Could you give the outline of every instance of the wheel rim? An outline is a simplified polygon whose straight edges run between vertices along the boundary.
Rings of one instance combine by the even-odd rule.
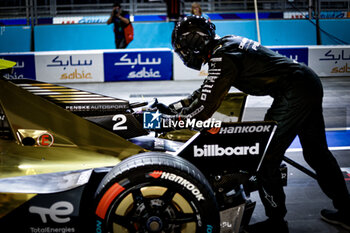
[[[193,207],[175,188],[172,188],[160,186],[151,186],[139,185],[128,190],[125,195],[116,201],[110,211],[109,220],[108,220],[111,231],[115,233],[126,232],[124,233],[138,232],[161,233],[179,232],[180,233],[191,233],[196,232],[197,224],[197,217]]]

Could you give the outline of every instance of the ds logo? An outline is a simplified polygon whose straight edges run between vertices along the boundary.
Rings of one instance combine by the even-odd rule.
[[[43,223],[47,223],[47,214],[51,219],[51,220],[57,223],[66,223],[70,221],[70,217],[68,217],[69,215],[73,213],[74,209],[73,205],[69,202],[63,201],[62,201],[54,203],[50,208],[48,208],[33,206],[30,207],[29,210],[30,213],[39,214]]]

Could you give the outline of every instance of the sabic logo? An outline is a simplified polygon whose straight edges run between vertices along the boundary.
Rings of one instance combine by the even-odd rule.
[[[147,71],[145,67],[143,67],[142,70],[138,71],[133,71],[129,73],[128,78],[161,78],[160,72],[158,71],[153,71],[153,69],[148,70]]]
[[[336,67],[332,68],[331,73],[350,73],[350,64],[349,66],[347,62],[344,66]]]
[[[74,72],[70,73],[65,73],[61,75],[60,79],[62,80],[73,79],[73,80],[78,79],[92,79],[92,76],[90,72],[85,73],[84,70],[82,72],[78,72],[77,68],[76,70],[75,68]]]
[[[214,145],[204,145],[203,148],[198,148],[196,144],[194,147],[194,157],[205,157],[218,156],[222,156],[227,155],[225,156],[240,155],[258,155],[259,153],[259,147],[260,145],[261,144],[257,143],[253,146],[247,146],[227,147],[223,148],[216,144]]]

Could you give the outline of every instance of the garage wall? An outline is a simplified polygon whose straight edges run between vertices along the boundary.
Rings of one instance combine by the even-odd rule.
[[[73,24],[69,25],[40,25],[35,27],[35,51],[74,50],[110,49],[115,49],[113,25],[99,24]],[[129,44],[128,48],[170,48],[171,34],[175,23],[133,23],[134,31],[134,40]]]
[[[279,45],[317,45],[316,34],[316,30],[315,21],[311,21],[303,19],[298,20],[294,19],[288,20],[260,20],[259,23],[262,44],[270,46]],[[347,28],[350,28],[350,19],[324,19],[320,21],[320,27],[325,31],[321,31],[321,39],[322,45],[334,45],[341,44],[339,40],[338,42],[334,37],[340,38],[348,44],[350,44],[350,34]],[[229,34],[233,34],[243,36],[254,40],[258,40],[256,26],[256,21],[250,21],[236,20],[234,21],[214,21],[217,29],[217,34],[221,36]]]
[[[0,29],[0,52],[26,52],[31,50],[31,27],[27,26],[1,26]]]
[[[85,50],[106,49],[115,49],[114,43],[113,26],[104,24],[74,24],[66,25],[39,25],[34,27],[34,45],[35,51]],[[316,32],[315,25],[306,19],[294,20],[260,20],[261,41],[263,45],[316,45]],[[164,22],[140,23],[133,23],[135,36],[128,48],[171,48],[171,33],[174,26],[174,22]],[[31,32],[30,27],[8,26],[2,26],[0,29],[0,52],[27,52],[31,50],[30,41],[30,36]],[[336,45],[340,43],[331,36],[335,36],[342,39],[346,44],[350,44],[350,33],[348,32],[350,27],[350,19],[337,19],[331,20],[324,19],[320,21],[320,25],[328,34],[323,32],[321,40],[323,45]],[[257,41],[256,24],[254,20],[231,20],[229,21],[213,21],[217,29],[217,34],[221,36],[229,34],[241,35]]]

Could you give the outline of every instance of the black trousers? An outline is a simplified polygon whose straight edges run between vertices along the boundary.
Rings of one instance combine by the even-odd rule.
[[[125,38],[118,38],[116,35],[115,37],[115,41],[116,49],[123,49],[127,47],[127,44]]]
[[[266,114],[265,120],[272,120],[277,121],[278,125],[261,167],[258,172],[259,188],[259,195],[265,207],[266,215],[270,218],[284,218],[287,212],[285,204],[285,195],[281,181],[281,175],[279,171],[279,167],[283,159],[283,155],[298,134],[303,150],[304,159],[315,171],[317,175],[317,180],[322,190],[333,202],[334,207],[338,209],[345,208],[350,208],[350,200],[349,195],[343,175],[337,162],[328,148],[325,133],[325,127],[322,109],[323,88],[320,79],[313,71],[304,66],[302,69],[291,74],[290,77],[280,82],[279,93],[275,97],[272,105]]]

